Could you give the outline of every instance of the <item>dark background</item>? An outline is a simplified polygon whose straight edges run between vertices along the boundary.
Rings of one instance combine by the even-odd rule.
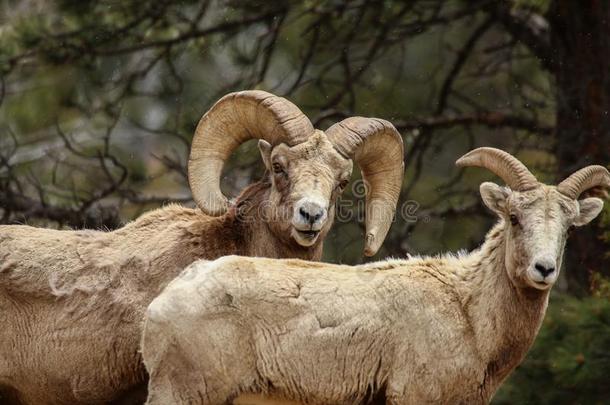
[[[412,216],[399,215],[376,259],[410,253],[425,254],[476,248],[495,219],[481,204],[477,190],[481,180],[501,181],[485,170],[454,168],[453,161],[475,146],[496,146],[515,154],[544,182],[555,183],[585,164],[610,164],[610,6],[607,0],[444,1],[440,0],[382,1],[355,0],[263,1],[66,0],[62,1],[0,0],[0,222],[52,227],[113,229],[155,207],[171,202],[192,205],[185,165],[194,128],[201,115],[222,95],[239,89],[263,89],[288,98],[300,107],[320,130],[351,115],[377,116],[392,121],[404,136],[406,171],[400,205],[407,203]],[[571,235],[562,277],[555,289],[546,322],[531,354],[494,399],[497,404],[600,404],[609,401],[610,347],[610,213],[608,206],[600,219]],[[325,261],[355,264],[362,262],[362,222],[338,220],[325,244]],[[223,186],[231,196],[261,175],[262,167],[254,141],[242,146],[227,165]],[[347,189],[344,204],[359,205],[353,189]]]

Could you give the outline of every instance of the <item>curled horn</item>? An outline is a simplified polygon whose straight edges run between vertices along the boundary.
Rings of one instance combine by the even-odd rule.
[[[564,180],[557,186],[557,190],[563,194],[573,199],[577,199],[585,191],[596,188],[610,188],[610,172],[605,167],[598,165],[591,165],[577,171]]]
[[[221,193],[220,180],[223,165],[232,152],[241,144],[251,139],[263,139],[273,145],[284,143],[291,146],[304,142],[315,131],[308,118],[292,103],[285,99],[263,91],[243,91],[229,94],[219,100],[200,120],[194,134],[188,165],[188,179],[193,196],[200,209],[207,214],[217,216],[221,215],[228,209],[228,199]]]
[[[539,183],[533,174],[528,170],[526,166],[513,156],[508,153],[498,149],[489,147],[482,147],[473,150],[464,155],[455,162],[458,167],[465,167],[472,166],[485,168],[497,175],[512,189],[516,191],[524,191],[533,189],[538,187]]]
[[[378,251],[386,236],[393,219],[402,184],[404,172],[404,166],[403,157],[404,151],[402,138],[394,126],[387,121],[374,118],[352,117],[335,124],[325,132],[337,151],[344,156],[354,160],[361,169],[363,179],[368,186],[366,193],[366,233],[364,254],[371,257]]]

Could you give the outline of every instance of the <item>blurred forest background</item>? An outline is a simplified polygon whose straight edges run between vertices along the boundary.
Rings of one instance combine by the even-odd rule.
[[[56,227],[113,229],[155,207],[172,202],[192,205],[185,167],[192,135],[200,116],[222,95],[240,89],[263,89],[288,98],[300,107],[320,130],[351,115],[377,116],[392,121],[405,138],[407,169],[400,202],[416,201],[415,218],[399,214],[377,258],[476,248],[495,219],[481,204],[477,185],[494,177],[487,170],[458,170],[452,163],[474,146],[497,146],[517,155],[542,180],[553,184],[585,164],[610,164],[610,2],[603,0],[431,0],[179,1],[157,0],[0,0],[0,222]],[[493,400],[497,404],[601,404],[610,401],[610,226],[609,201],[601,219],[571,235],[561,281],[553,293],[549,313],[534,349]],[[337,221],[325,245],[325,261],[355,264],[362,261],[362,223]],[[257,147],[252,141],[240,147],[227,166],[223,186],[231,196],[263,173]],[[343,198],[348,201],[355,198],[348,188]]]

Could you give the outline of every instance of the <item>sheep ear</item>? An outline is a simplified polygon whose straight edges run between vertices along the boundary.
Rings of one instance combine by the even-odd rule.
[[[603,208],[603,201],[598,198],[593,197],[591,198],[587,198],[578,201],[580,210],[579,215],[575,218],[574,223],[575,226],[582,226],[587,224],[591,221],[598,216]]]
[[[491,182],[485,182],[480,185],[480,192],[482,199],[486,206],[500,216],[506,213],[506,201],[510,193],[510,190]]]
[[[263,161],[264,164],[267,170],[271,170],[271,159],[272,145],[268,142],[264,140],[260,139],[262,140],[259,140],[258,145]]]

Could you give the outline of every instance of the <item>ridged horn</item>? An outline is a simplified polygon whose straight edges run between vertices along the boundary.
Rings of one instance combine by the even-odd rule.
[[[563,194],[575,200],[584,192],[593,188],[600,187],[610,188],[610,172],[605,167],[598,165],[591,165],[577,171],[564,180],[557,186],[557,190]]]
[[[220,178],[225,161],[238,146],[251,139],[263,139],[273,145],[284,143],[291,146],[304,142],[313,133],[314,129],[309,119],[292,102],[264,91],[243,91],[228,94],[219,100],[199,121],[193,138],[188,165],[188,179],[193,196],[200,209],[207,214],[215,216],[222,215],[228,209],[228,200],[222,193],[220,187]]]
[[[371,256],[377,252],[384,240],[391,225],[396,208],[402,184],[404,172],[404,150],[402,138],[394,126],[389,122],[381,119],[358,117],[350,117],[332,126],[325,132],[337,151],[344,156],[352,159],[359,165],[366,187],[366,233],[364,255]]]
[[[499,149],[488,147],[480,147],[469,152],[464,155],[455,162],[458,167],[465,167],[472,166],[486,168],[498,176],[505,182],[507,186],[516,191],[524,191],[533,189],[539,186],[539,183],[535,176],[529,171],[525,165],[512,155]]]

